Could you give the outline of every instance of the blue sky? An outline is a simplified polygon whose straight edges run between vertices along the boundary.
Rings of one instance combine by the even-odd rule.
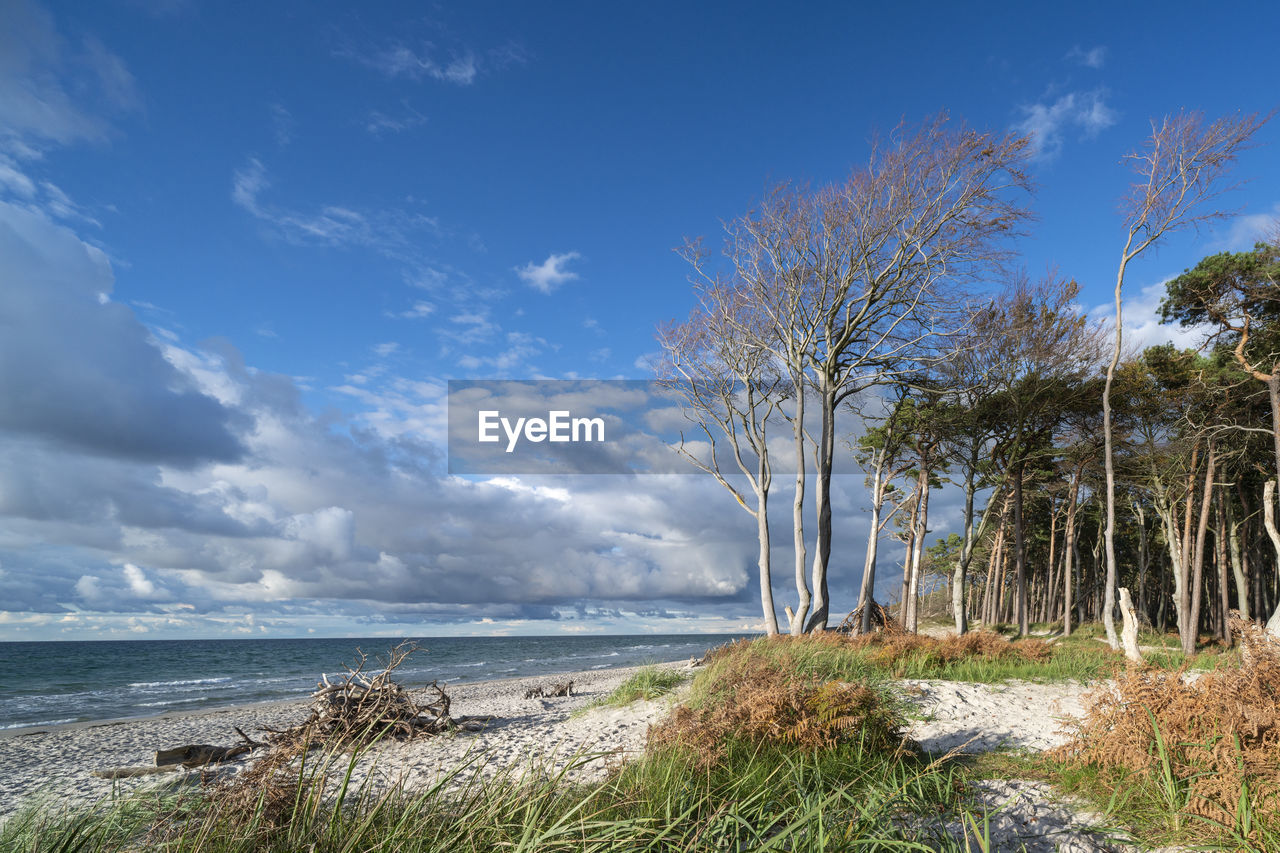
[[[1129,179],[1120,157],[1143,141],[1151,118],[1186,107],[1215,115],[1277,107],[1272,39],[1280,13],[1268,7],[1210,16],[1200,6],[1092,4],[1052,11],[1032,4],[891,6],[738,4],[208,4],[190,0],[108,0],[92,4],[0,0],[0,312],[11,333],[0,352],[0,604],[0,639],[129,636],[712,630],[754,626],[751,520],[712,484],[693,479],[455,482],[442,474],[444,381],[453,378],[644,378],[656,323],[686,314],[692,303],[684,264],[671,250],[687,235],[714,234],[774,181],[837,181],[867,157],[871,135],[943,110],[978,127],[1034,134],[1037,223],[1018,247],[1033,272],[1052,265],[1081,282],[1084,311],[1107,304],[1121,242],[1117,202]],[[1224,202],[1243,215],[1212,230],[1180,236],[1130,271],[1130,326],[1137,341],[1169,338],[1150,319],[1160,283],[1210,251],[1245,247],[1280,210],[1279,125],[1269,125],[1234,173],[1250,182]],[[861,566],[860,482],[850,477],[843,496],[847,565]]]

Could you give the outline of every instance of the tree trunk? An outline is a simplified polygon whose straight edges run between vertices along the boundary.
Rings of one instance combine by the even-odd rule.
[[[1139,536],[1139,571],[1137,611],[1143,616],[1148,616],[1147,609],[1146,583],[1149,559],[1148,538],[1145,522],[1145,511],[1140,503],[1134,502],[1134,509],[1138,520]]]
[[[1019,626],[1019,636],[1024,637],[1029,636],[1029,621],[1026,576],[1022,486],[1023,472],[1020,462],[1015,473],[1014,489],[1015,560],[1016,564],[1016,614]]]
[[[1115,290],[1115,331],[1112,355],[1107,368],[1103,394],[1104,462],[1106,486],[1105,512],[1106,585],[1103,609],[1103,626],[1111,649],[1119,649],[1112,613],[1115,601],[1116,565],[1114,538],[1115,516],[1115,481],[1111,395],[1115,372],[1121,356],[1122,342],[1122,289],[1133,233],[1122,257],[1118,272]]]
[[[1063,618],[1064,636],[1070,636],[1072,632],[1072,607],[1073,557],[1078,558],[1078,549],[1076,543],[1076,524],[1078,493],[1084,462],[1079,462],[1073,472],[1070,488],[1064,534],[1064,614]]]
[[[756,488],[757,502],[757,517],[759,546],[758,563],[761,601],[767,635],[774,636],[779,635],[779,629],[771,582],[771,548],[767,509],[768,489]]]
[[[1276,553],[1277,567],[1277,575],[1280,576],[1280,534],[1277,530],[1275,515],[1276,480],[1268,480],[1264,488],[1264,522],[1268,535],[1271,540]],[[1274,611],[1266,624],[1266,631],[1273,636],[1280,637],[1280,601],[1278,601]]]
[[[1229,554],[1233,576],[1237,593],[1237,608],[1240,612],[1241,618],[1247,621],[1251,620],[1251,614],[1249,588],[1242,551],[1240,537],[1240,529],[1242,522],[1236,520],[1232,502],[1226,501]]]
[[[807,474],[804,427],[805,405],[804,387],[797,387],[795,420],[793,424],[793,432],[797,470],[793,503],[793,541],[795,568],[795,579],[798,598],[796,610],[792,613],[788,607],[787,612],[791,635],[795,636],[803,633],[811,602],[811,593],[806,580],[807,558],[803,513]]]
[[[1185,629],[1182,635],[1182,646],[1185,655],[1189,656],[1195,654],[1199,626],[1202,597],[1202,587],[1205,540],[1207,535],[1209,512],[1212,504],[1213,484],[1213,476],[1216,460],[1216,452],[1210,443],[1203,489],[1200,514],[1196,537],[1190,607],[1187,616]]]
[[[877,461],[873,482],[872,494],[871,523],[866,552],[858,605],[861,610],[859,633],[869,633],[871,628],[871,603],[874,597],[874,585],[880,526],[881,507],[883,500],[883,479],[887,448],[881,448]]]
[[[1230,601],[1226,549],[1227,529],[1227,521],[1224,505],[1223,489],[1219,488],[1215,494],[1215,511],[1217,526],[1214,534],[1215,544],[1215,557],[1219,597],[1219,620],[1218,631],[1220,639],[1229,647],[1232,643],[1232,635],[1229,627]]]
[[[927,469],[922,468],[919,486],[921,493],[920,510],[915,538],[914,556],[911,562],[911,575],[909,587],[909,596],[908,617],[905,626],[908,631],[916,633],[918,629],[919,590],[922,571],[922,561],[924,546],[927,536],[928,509],[929,503],[929,481]]]
[[[816,463],[815,501],[817,516],[817,533],[812,572],[813,609],[805,628],[806,632],[822,631],[826,629],[829,611],[829,593],[827,575],[831,547],[832,527],[832,512],[830,502],[830,492],[834,455],[836,391],[828,377],[823,377],[820,389],[822,424]]]

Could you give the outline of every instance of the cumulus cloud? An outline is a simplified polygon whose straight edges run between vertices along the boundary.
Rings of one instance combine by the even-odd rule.
[[[1251,250],[1257,242],[1275,236],[1280,236],[1280,203],[1275,203],[1269,212],[1243,215],[1232,218],[1215,243],[1215,249],[1239,252]]]
[[[185,466],[238,459],[243,450],[238,434],[248,422],[197,388],[192,379],[174,367],[151,342],[149,333],[128,307],[109,301],[114,279],[105,256],[66,229],[29,210],[0,202],[0,314],[9,320],[0,345],[0,431],[93,454]]]
[[[1183,327],[1177,324],[1161,324],[1159,306],[1166,293],[1166,279],[1143,287],[1136,293],[1128,292],[1122,306],[1123,340],[1125,348],[1134,353],[1139,353],[1147,348],[1171,343],[1180,349],[1197,349],[1203,344],[1210,331],[1209,327]],[[1115,303],[1109,302],[1092,307],[1089,311],[1089,316],[1107,328],[1114,329]]]
[[[1092,138],[1117,122],[1116,112],[1106,104],[1107,91],[1103,88],[1088,92],[1071,92],[1059,97],[1051,103],[1047,102],[1021,106],[1022,119],[1015,124],[1015,129],[1031,136],[1035,157],[1044,160],[1054,159],[1061,151],[1066,133],[1075,129],[1085,138]]]
[[[532,261],[514,269],[519,278],[535,289],[545,294],[549,294],[566,282],[578,279],[580,275],[566,268],[570,262],[580,259],[581,255],[576,250],[561,254],[551,253],[541,264],[536,264]]]

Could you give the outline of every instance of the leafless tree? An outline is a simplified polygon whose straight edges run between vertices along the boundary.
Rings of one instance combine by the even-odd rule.
[[[768,521],[768,499],[772,484],[772,466],[767,443],[769,422],[787,391],[773,373],[771,353],[756,343],[759,335],[753,332],[750,310],[738,290],[716,286],[699,289],[702,305],[683,323],[666,325],[658,334],[664,356],[659,364],[659,382],[679,396],[687,417],[696,424],[708,442],[707,453],[700,455],[690,450],[683,436],[678,451],[698,468],[714,477],[757,522],[758,568],[761,603],[767,633],[771,636],[779,634],[771,580],[771,545]],[[754,500],[750,502],[722,468],[720,440],[725,442],[734,466],[748,483]]]
[[[1029,215],[1015,195],[1032,187],[1023,167],[1030,146],[1026,138],[1010,134],[999,136],[952,125],[943,114],[917,127],[900,126],[845,183],[808,195],[793,207],[800,214],[789,221],[787,256],[794,259],[793,273],[776,282],[794,293],[757,292],[752,300],[764,306],[776,302],[797,308],[781,327],[803,343],[802,354],[822,421],[815,451],[816,540],[812,566],[813,609],[805,630],[820,630],[826,627],[830,604],[827,579],[832,530],[830,491],[837,434],[836,414],[844,399],[918,369],[936,334],[956,321],[942,314],[952,303],[940,293],[945,283],[957,283],[991,268],[1004,257],[1003,244]]]
[[[1103,396],[1104,436],[1104,459],[1106,483],[1105,546],[1106,568],[1103,614],[1103,622],[1110,647],[1120,648],[1113,617],[1116,592],[1115,519],[1115,481],[1111,390],[1122,351],[1122,289],[1128,264],[1175,230],[1198,226],[1228,214],[1204,206],[1229,188],[1224,180],[1231,166],[1256,132],[1269,118],[1254,114],[1225,117],[1209,123],[1197,112],[1182,112],[1152,123],[1152,132],[1143,148],[1126,156],[1138,177],[1121,203],[1127,237],[1121,255],[1115,290],[1115,321],[1113,354],[1107,368]]]

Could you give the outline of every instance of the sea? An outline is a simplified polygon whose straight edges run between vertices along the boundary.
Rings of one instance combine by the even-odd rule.
[[[276,700],[305,699],[323,674],[338,675],[364,651],[373,667],[398,642],[395,638],[307,639],[247,639],[21,642],[0,642],[0,730],[162,714]],[[552,675],[567,672],[605,669],[700,657],[710,649],[747,635],[672,635],[546,636],[464,638],[414,638],[420,648],[396,670],[400,684],[412,688],[431,682],[451,683]]]

